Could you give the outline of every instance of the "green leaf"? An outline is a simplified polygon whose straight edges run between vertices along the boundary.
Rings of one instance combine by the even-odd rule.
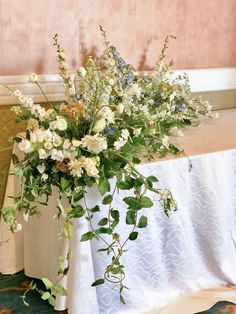
[[[14,165],[18,164],[19,163],[19,159],[17,155],[16,154],[12,154],[12,161]]]
[[[147,217],[142,215],[139,220],[138,227],[141,228],[145,228],[147,225],[147,221],[148,223]]]
[[[129,236],[129,239],[132,241],[136,240],[138,236],[138,232],[134,231],[135,232],[131,232]]]
[[[99,226],[104,226],[108,223],[108,219],[106,218],[102,218],[98,223]]]
[[[77,218],[79,218],[83,216],[85,212],[85,211],[82,206],[78,205],[71,210],[73,211],[70,211],[70,216]]]
[[[112,210],[111,213],[111,217],[116,220],[119,220],[119,211],[117,210]]]
[[[142,208],[142,207],[139,201],[134,197],[126,197],[122,200],[129,206],[127,207],[134,210],[138,210]]]
[[[51,289],[53,285],[51,281],[47,278],[43,278],[40,280],[42,280],[44,284],[47,289]]]
[[[100,227],[98,230],[99,233],[108,234],[112,234],[112,230],[113,229],[109,228]]]
[[[74,226],[72,222],[70,221],[66,221],[64,224],[63,230],[65,237],[69,238],[68,239],[72,238],[74,231]]]
[[[119,181],[117,185],[119,189],[124,190],[129,190],[133,188],[134,186],[134,180],[132,179],[124,181]]]
[[[81,241],[80,239],[81,242],[90,240],[91,239],[94,237],[95,237],[95,233],[92,231],[90,231],[86,233],[81,236]]]
[[[66,289],[60,284],[58,284],[54,286],[52,290],[57,294],[63,296],[67,296],[67,294]]]
[[[51,296],[48,300],[49,303],[54,307],[55,307],[56,303],[55,297]]]
[[[69,177],[64,176],[60,178],[62,179],[61,180],[60,185],[62,190],[65,194],[69,196],[69,194],[70,196],[72,192],[71,187],[71,178]]]
[[[82,199],[84,195],[84,191],[82,190],[83,191],[79,191],[79,192],[75,194],[73,199],[74,203],[75,203]]]
[[[136,215],[135,211],[130,210],[130,211],[127,212],[126,217],[126,224],[130,225],[135,224],[136,220]]]
[[[135,157],[134,156],[132,160],[134,164],[138,164],[142,162],[141,161],[139,158]]]
[[[122,268],[124,268],[124,266],[122,265],[118,265],[120,266],[114,267],[111,269],[112,274],[124,273],[123,272]]]
[[[110,185],[109,181],[105,178],[100,178],[98,185],[99,193],[100,191],[101,195],[104,195],[105,193],[110,191]]]
[[[120,220],[113,220],[112,224],[111,225],[112,228],[114,228],[118,225],[119,221]]]
[[[154,183],[159,181],[158,180],[155,176],[154,176],[149,176],[147,179]]]
[[[100,210],[99,206],[97,205],[93,208],[89,210],[92,212],[99,212]]]
[[[104,198],[102,202],[102,204],[106,205],[111,203],[113,200],[113,199],[112,195],[108,195],[105,197]]]
[[[58,198],[57,200],[58,204],[57,208],[58,208],[63,218],[65,218],[67,215],[67,213],[62,204],[60,200]]]
[[[51,294],[48,292],[47,292],[43,293],[43,295],[41,297],[41,299],[46,300],[50,298]]]
[[[94,287],[100,285],[105,283],[103,282],[105,282],[103,278],[97,280],[90,286]]]
[[[141,197],[140,199],[140,203],[142,208],[149,208],[153,206],[153,203],[149,197],[143,196],[145,197]]]

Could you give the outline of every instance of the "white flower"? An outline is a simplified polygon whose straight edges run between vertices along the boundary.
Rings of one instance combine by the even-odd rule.
[[[130,134],[128,130],[127,129],[123,129],[121,135],[124,140],[127,140]]]
[[[62,131],[66,130],[67,128],[67,123],[65,119],[61,117],[57,117],[57,128]]]
[[[146,105],[140,105],[139,107],[140,111],[141,111],[145,114],[147,115],[149,113],[148,108],[148,106]]]
[[[19,97],[23,94],[22,93],[19,89],[15,89],[17,90],[14,90],[13,94],[15,95],[13,96]]]
[[[74,139],[72,140],[72,144],[74,147],[78,147],[83,143],[81,141]]]
[[[97,154],[98,154],[103,150],[107,149],[107,142],[105,138],[97,136],[99,135],[97,134],[93,136],[89,135],[86,135],[82,140],[82,145],[89,150],[94,152]]]
[[[19,222],[14,230],[16,232],[18,232],[22,230],[22,226]]]
[[[97,133],[101,132],[105,129],[106,125],[106,121],[103,117],[102,119],[98,120],[95,124],[93,128],[93,132]]]
[[[119,138],[118,140],[114,142],[115,151],[116,150],[118,150],[126,144],[127,140],[122,139],[124,138]]]
[[[44,164],[41,164],[37,166],[37,170],[42,174],[44,173],[46,168]]]
[[[29,213],[23,213],[23,218],[25,222],[28,222],[29,220]]]
[[[46,141],[44,144],[44,148],[48,150],[52,149],[53,147],[52,142],[50,141]]]
[[[104,107],[99,111],[99,115],[100,117],[105,119],[108,123],[113,123],[114,121],[114,112],[107,106]]]
[[[99,173],[98,169],[96,167],[96,160],[93,158],[85,158],[83,164],[84,169],[85,169],[87,174],[89,175],[87,176],[97,177]]]
[[[61,59],[65,59],[65,55],[64,51],[60,51],[58,55]]]
[[[53,133],[52,139],[53,141],[53,145],[56,147],[60,146],[62,143],[62,139],[57,133]]]
[[[169,146],[169,138],[166,134],[162,139],[162,143],[164,147],[168,148]]]
[[[82,77],[85,77],[87,72],[85,68],[84,67],[80,67],[78,70],[78,74]]]
[[[44,173],[42,175],[42,180],[47,180],[49,176],[48,174]]]
[[[142,93],[141,87],[137,84],[132,84],[132,85],[129,89],[127,93],[128,95],[132,97],[132,96],[136,96],[138,99],[141,95],[141,91]]]
[[[49,118],[51,118],[49,117],[53,115],[55,111],[54,110],[50,108],[50,110],[49,108],[46,112],[46,116],[44,116],[48,119]]]
[[[29,82],[34,83],[36,83],[38,79],[38,77],[36,73],[31,73],[29,77]]]
[[[42,147],[41,150],[40,148],[38,152],[39,156],[40,159],[44,159],[48,158],[49,154],[47,153],[46,152]]]
[[[72,145],[71,144],[69,139],[65,139],[63,145],[63,149],[70,149],[68,148]]]
[[[50,122],[49,126],[51,130],[56,130],[57,128],[57,121],[53,121],[51,122]]]
[[[38,121],[35,119],[29,119],[27,128],[31,130],[37,129],[39,126]]]
[[[170,193],[169,190],[165,189],[162,189],[160,192],[161,198],[164,200],[168,198]]]
[[[18,146],[20,150],[24,152],[25,153],[31,153],[34,149],[30,141],[25,139],[23,139],[19,144]]]
[[[81,176],[83,172],[83,161],[84,157],[82,158],[81,156],[80,160],[74,159],[71,160],[68,165],[69,165],[70,173],[74,176],[81,177]]]
[[[64,155],[62,151],[63,150],[60,150],[52,149],[50,153],[51,157],[52,160],[63,161],[64,159]]]
[[[142,130],[142,128],[137,128],[133,130],[133,135],[135,136],[139,136]]]
[[[124,105],[121,103],[119,103],[116,107],[116,111],[120,114],[122,114],[124,110]]]

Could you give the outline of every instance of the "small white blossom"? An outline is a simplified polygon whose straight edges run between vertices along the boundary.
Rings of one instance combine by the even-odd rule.
[[[41,164],[37,166],[37,170],[42,174],[44,173],[46,168],[44,164]]]
[[[142,128],[137,128],[133,130],[133,135],[135,136],[139,136],[142,130]]]
[[[127,140],[122,139],[124,138],[119,138],[118,140],[114,142],[114,146],[115,150],[118,150],[126,144]]]
[[[63,149],[69,149],[71,145],[70,140],[69,139],[65,139],[63,145]]]
[[[136,96],[138,99],[141,95],[141,91],[142,93],[141,87],[137,84],[132,84],[130,88],[129,89],[127,94],[132,97],[132,96]]]
[[[25,153],[29,153],[33,152],[34,149],[30,141],[25,139],[23,139],[19,144],[18,146],[20,150],[24,152]]]
[[[127,129],[123,129],[121,135],[124,140],[127,140],[130,134],[128,130]]]
[[[93,136],[89,135],[87,135],[82,139],[82,143],[84,147],[91,151],[96,152],[94,153],[98,154],[102,151],[106,149],[107,149],[107,142],[105,138],[97,136],[99,135],[97,134]]]
[[[98,120],[95,124],[93,128],[93,132],[97,133],[101,132],[105,129],[106,125],[106,121],[103,117],[102,119]]]
[[[48,158],[49,154],[47,153],[46,152],[42,147],[41,150],[40,148],[38,152],[39,156],[40,159],[44,159]]]
[[[124,110],[124,105],[121,103],[119,103],[116,107],[116,111],[120,114],[122,114]]]
[[[97,177],[99,173],[98,169],[96,167],[96,160],[93,158],[85,158],[83,164],[83,166],[85,170],[88,175],[88,176]]]
[[[29,77],[29,82],[34,83],[36,83],[38,79],[38,77],[36,73],[31,73]]]
[[[52,160],[63,161],[64,159],[64,155],[62,151],[63,150],[60,150],[52,149],[50,153],[51,157]]]
[[[78,70],[78,74],[82,77],[85,77],[87,72],[85,68],[84,67],[80,67]]]
[[[78,147],[83,143],[81,141],[74,139],[72,140],[72,144],[74,147]]]
[[[53,133],[52,139],[53,143],[54,146],[57,147],[61,145],[62,143],[62,139],[57,133]]]
[[[70,173],[74,176],[81,177],[81,176],[83,172],[83,158],[82,160],[72,159],[69,163],[68,165],[70,170]]]
[[[19,223],[18,223],[14,231],[17,232],[21,231],[22,229],[22,225]]]
[[[169,147],[169,138],[166,134],[162,139],[162,145],[167,148]]]
[[[49,176],[48,174],[44,173],[42,175],[42,180],[47,180]]]
[[[44,144],[44,148],[48,150],[52,149],[53,147],[52,142],[50,141],[46,141]]]
[[[65,119],[61,117],[57,117],[57,128],[62,131],[66,130],[67,128],[67,123]]]
[[[113,123],[114,121],[114,112],[107,106],[103,107],[99,112],[99,115],[100,117],[105,119],[108,123]]]
[[[23,213],[23,218],[25,222],[28,222],[29,220],[29,213]]]
[[[13,94],[15,95],[13,96],[19,97],[23,94],[22,93],[19,89],[15,89],[17,90],[14,90]]]

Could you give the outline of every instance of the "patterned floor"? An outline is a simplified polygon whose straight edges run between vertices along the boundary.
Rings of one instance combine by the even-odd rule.
[[[21,296],[27,288],[32,278],[26,277],[22,271],[14,275],[0,275],[0,314],[26,314],[30,313],[35,314],[47,314],[52,313],[65,314],[68,312],[64,311],[59,312],[54,310],[49,304],[41,299],[38,293],[33,291],[28,294],[27,302],[31,305],[28,307],[25,306],[22,301]],[[196,313],[195,314],[236,314],[236,305],[230,302],[225,301],[221,301],[216,303],[211,309],[207,309],[204,311]],[[36,280],[38,287],[44,288],[40,280]],[[193,314],[195,313],[188,313]]]
[[[30,291],[28,295],[27,302],[29,303],[29,307],[26,307],[22,301],[21,297],[28,288],[30,282],[31,282],[32,278],[26,277],[22,271],[18,273],[13,275],[0,275],[0,314],[43,314],[56,313],[61,314],[67,312],[61,312],[55,311],[49,303],[42,300],[39,294],[35,291]],[[44,289],[44,285],[42,284],[40,280],[36,280],[38,287]]]

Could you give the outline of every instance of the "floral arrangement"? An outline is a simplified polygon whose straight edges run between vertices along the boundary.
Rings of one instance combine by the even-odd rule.
[[[138,172],[134,165],[141,162],[140,157],[150,159],[157,156],[163,157],[170,153],[180,153],[180,149],[171,143],[169,136],[177,132],[181,133],[181,128],[198,123],[200,115],[212,117],[211,106],[199,98],[190,98],[188,79],[186,75],[173,78],[172,71],[173,62],[165,64],[164,59],[169,40],[172,36],[167,37],[153,73],[136,73],[131,65],[126,63],[115,48],[107,40],[105,31],[100,27],[104,40],[105,50],[99,59],[89,57],[84,67],[80,67],[76,74],[70,75],[65,53],[58,42],[58,34],[54,38],[59,66],[59,71],[64,83],[65,93],[65,101],[58,104],[51,104],[37,80],[37,74],[31,74],[30,83],[38,85],[45,97],[47,107],[34,103],[32,99],[23,95],[20,90],[12,90],[5,86],[18,100],[20,105],[12,108],[16,115],[16,121],[28,120],[28,124],[25,138],[17,136],[14,139],[25,156],[20,160],[16,155],[11,156],[14,166],[14,175],[21,179],[21,194],[15,198],[15,204],[2,209],[2,216],[13,232],[20,230],[21,226],[18,219],[20,213],[27,221],[30,216],[41,215],[33,202],[42,202],[46,204],[54,186],[59,189],[58,206],[58,216],[64,217],[64,225],[61,235],[70,239],[73,235],[73,218],[86,219],[90,225],[90,231],[82,235],[81,241],[95,239],[105,242],[104,252],[110,255],[110,262],[104,270],[104,277],[96,280],[91,286],[102,284],[107,281],[120,285],[120,301],[124,302],[122,292],[124,288],[125,268],[121,258],[125,251],[125,243],[136,240],[139,230],[146,227],[149,218],[142,214],[142,208],[152,207],[153,202],[146,194],[147,190],[158,194],[167,217],[171,210],[177,210],[177,205],[170,191],[156,188],[158,179],[154,176],[145,177]],[[66,291],[60,283],[61,278],[67,274],[71,257],[71,251],[61,262],[57,282],[53,284],[50,280],[42,278],[48,291],[39,291],[44,299],[54,305],[56,294],[66,295]],[[129,190],[131,195],[122,199],[126,206],[126,224],[131,227],[129,237],[125,240],[117,233],[116,228],[120,221],[120,213],[118,208],[114,209],[112,205],[114,195],[119,190]],[[93,224],[93,217],[100,208],[98,203],[93,209],[86,206],[86,190],[96,183],[102,198],[102,203],[108,207],[98,225]],[[67,196],[71,209],[65,209],[60,200],[63,194]],[[115,177],[115,186],[111,190],[110,179]],[[104,234],[110,237],[110,241],[103,239]],[[37,289],[33,282],[30,289]]]

